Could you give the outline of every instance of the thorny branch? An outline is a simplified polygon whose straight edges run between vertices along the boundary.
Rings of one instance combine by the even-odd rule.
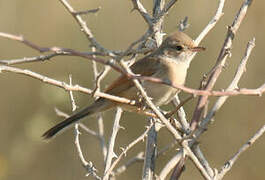
[[[84,157],[80,144],[79,137],[81,133],[80,134],[79,128],[79,124],[77,123],[76,122],[74,131],[75,133],[75,145],[78,152],[78,155],[81,162],[83,166],[87,171],[87,176],[91,175],[92,176],[97,180],[101,180],[101,179],[97,174],[97,169],[96,169],[91,161],[87,162]],[[74,99],[72,91],[70,89],[69,93],[72,106],[72,111],[75,111],[77,107]],[[71,86],[72,84],[72,77],[73,76],[69,75],[70,83]]]
[[[112,134],[109,141],[108,149],[105,163],[104,174],[103,180],[108,180],[109,178],[109,174],[107,174],[107,173],[110,168],[112,163],[112,159],[117,156],[114,151],[115,139],[116,141],[117,134],[119,130],[121,127],[119,123],[121,118],[122,113],[122,109],[119,107],[118,106],[117,111],[115,117],[114,123],[113,126]]]
[[[230,53],[230,50],[232,46],[232,42],[234,38],[236,33],[240,26],[243,20],[252,1],[253,0],[245,0],[237,14],[231,26],[229,28],[228,26],[228,31],[223,46],[217,59],[216,64],[212,69],[213,73],[212,72],[209,78],[209,79],[206,84],[205,90],[212,90],[218,78],[221,73],[223,68]],[[207,101],[208,97],[206,94],[205,96],[201,96],[198,101],[196,108],[193,114],[193,117],[191,123],[191,129],[194,130],[197,126],[199,122],[203,109]]]
[[[134,140],[128,145],[127,144],[126,148],[120,148],[122,149],[122,153],[121,151],[120,156],[119,154],[116,160],[114,160],[114,161],[111,165],[110,167],[105,174],[105,176],[109,176],[109,174],[111,174],[116,165],[117,165],[122,158],[122,157],[126,156],[127,152],[134,146],[138,143],[144,140],[144,139],[147,135],[147,134],[151,128],[150,126],[148,127],[147,128],[144,133]]]
[[[96,41],[92,32],[88,27],[86,23],[82,18],[80,14],[76,12],[73,8],[67,1],[68,0],[59,0],[64,6],[68,12],[72,15],[80,27],[82,32],[86,35],[87,39],[90,41],[91,45],[95,47],[96,49],[105,54],[109,56],[115,56],[115,53],[117,52],[111,51],[106,49]]]
[[[263,125],[245,144],[239,149],[237,153],[235,153],[233,157],[225,163],[225,164],[221,169],[215,178],[215,180],[222,180],[225,175],[232,167],[235,162],[243,152],[244,152],[250,147],[264,134],[265,130],[265,125]]]

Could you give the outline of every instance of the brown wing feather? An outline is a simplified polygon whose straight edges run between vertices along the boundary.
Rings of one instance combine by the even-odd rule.
[[[159,67],[159,59],[149,56],[140,60],[135,63],[130,67],[133,73],[138,74],[145,76],[150,76],[156,72]],[[124,75],[122,75],[112,83],[105,91],[107,93],[115,95],[118,95],[125,90],[130,88],[134,86],[134,83],[130,80]]]

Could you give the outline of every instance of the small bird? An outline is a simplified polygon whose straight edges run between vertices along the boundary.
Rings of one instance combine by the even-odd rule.
[[[205,48],[196,46],[192,39],[189,36],[182,32],[177,31],[168,36],[156,50],[148,55],[137,61],[130,67],[133,73],[145,76],[149,76],[169,81],[174,85],[184,85],[186,76],[190,63],[189,56],[194,52],[205,50]],[[133,81],[129,79],[124,75],[122,75],[112,83],[105,91],[105,93],[127,98],[136,101],[136,106],[116,102],[103,98],[99,98],[92,104],[75,113],[50,129],[43,134],[43,139],[49,139],[55,136],[59,132],[72,125],[87,116],[91,116],[118,106],[122,107],[124,110],[142,113],[139,109],[146,107],[139,97],[138,89],[134,85]],[[147,93],[148,96],[152,98],[153,103],[157,106],[160,106],[169,103],[179,91],[179,90],[168,85],[154,83],[149,81],[141,81],[142,85]]]

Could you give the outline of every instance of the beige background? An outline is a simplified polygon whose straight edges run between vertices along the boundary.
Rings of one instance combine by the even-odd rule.
[[[73,130],[69,130],[49,143],[44,143],[40,137],[42,133],[61,119],[54,112],[55,107],[70,113],[71,109],[68,94],[63,90],[40,82],[24,76],[10,73],[0,73],[0,79],[1,90],[0,98],[0,180],[25,179],[29,180],[62,179],[66,180],[79,179],[86,179],[85,172],[78,159],[73,140]],[[73,19],[58,1],[52,0],[41,1],[31,0],[0,0],[0,31],[23,35],[28,39],[42,46],[60,46],[84,51],[88,50],[88,42]],[[265,97],[238,96],[230,98],[222,109],[216,115],[214,124],[209,129],[200,139],[201,147],[212,166],[219,168],[259,128],[264,124],[265,118],[264,108],[265,104]],[[132,6],[131,2],[122,0],[100,1],[70,1],[75,8],[79,10],[93,9],[101,5],[102,8],[98,14],[84,17],[100,43],[110,49],[124,49],[133,41],[145,32],[147,26],[137,12],[130,13]],[[218,81],[216,88],[222,88],[227,87],[244,52],[247,42],[256,36],[256,46],[248,62],[247,70],[240,83],[240,87],[255,88],[265,82],[265,64],[264,57],[265,37],[264,33],[265,23],[264,1],[254,1],[235,38],[232,51],[232,56],[228,61],[227,66]],[[198,87],[199,81],[204,73],[208,71],[214,64],[226,33],[226,26],[230,25],[243,0],[226,1],[224,10],[225,15],[202,43],[208,50],[196,57],[189,70],[189,74],[186,85],[194,88]],[[68,81],[68,75],[72,74],[75,83],[92,88],[91,61],[74,57],[56,57],[50,61],[20,65],[15,67],[25,68],[62,81]],[[209,0],[193,1],[179,1],[171,10],[165,21],[165,32],[169,33],[175,30],[180,19],[188,15],[191,26],[186,32],[194,38],[198,35],[215,13],[218,1]],[[245,180],[251,179],[260,180],[265,179],[264,160],[265,137],[262,137],[253,147],[241,156],[225,179],[230,180],[240,179]],[[119,146],[124,146],[144,131],[147,124],[143,117],[129,113],[125,113],[120,124],[127,129],[120,131],[117,139],[116,154],[120,153]],[[0,59],[12,59],[39,55],[38,53],[20,43],[0,38]],[[94,162],[100,173],[102,173],[103,162],[99,142],[93,137],[83,132],[81,142],[86,158]],[[138,163],[132,166],[127,173],[119,177],[119,179],[140,179],[142,163]],[[182,179],[202,179],[200,175],[189,160]],[[160,132],[158,139],[160,149],[173,140],[165,129]],[[156,169],[160,170],[174,153],[174,148],[165,155],[158,158]],[[78,93],[74,93],[80,108],[92,100],[90,96]],[[106,137],[111,133],[110,126],[113,120],[113,111],[109,111],[105,117]],[[184,105],[190,119],[196,101]],[[127,159],[133,156],[145,146],[143,142],[128,154]],[[92,118],[85,123],[90,127],[96,129],[96,120]],[[113,73],[104,80],[103,87],[118,75]],[[144,5],[150,10],[153,1],[145,1]],[[187,96],[183,92],[181,97]],[[213,101],[217,98],[209,98]]]

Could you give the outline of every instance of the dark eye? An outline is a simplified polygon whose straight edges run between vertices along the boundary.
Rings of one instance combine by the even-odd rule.
[[[180,51],[184,48],[182,46],[176,46],[176,50]]]

